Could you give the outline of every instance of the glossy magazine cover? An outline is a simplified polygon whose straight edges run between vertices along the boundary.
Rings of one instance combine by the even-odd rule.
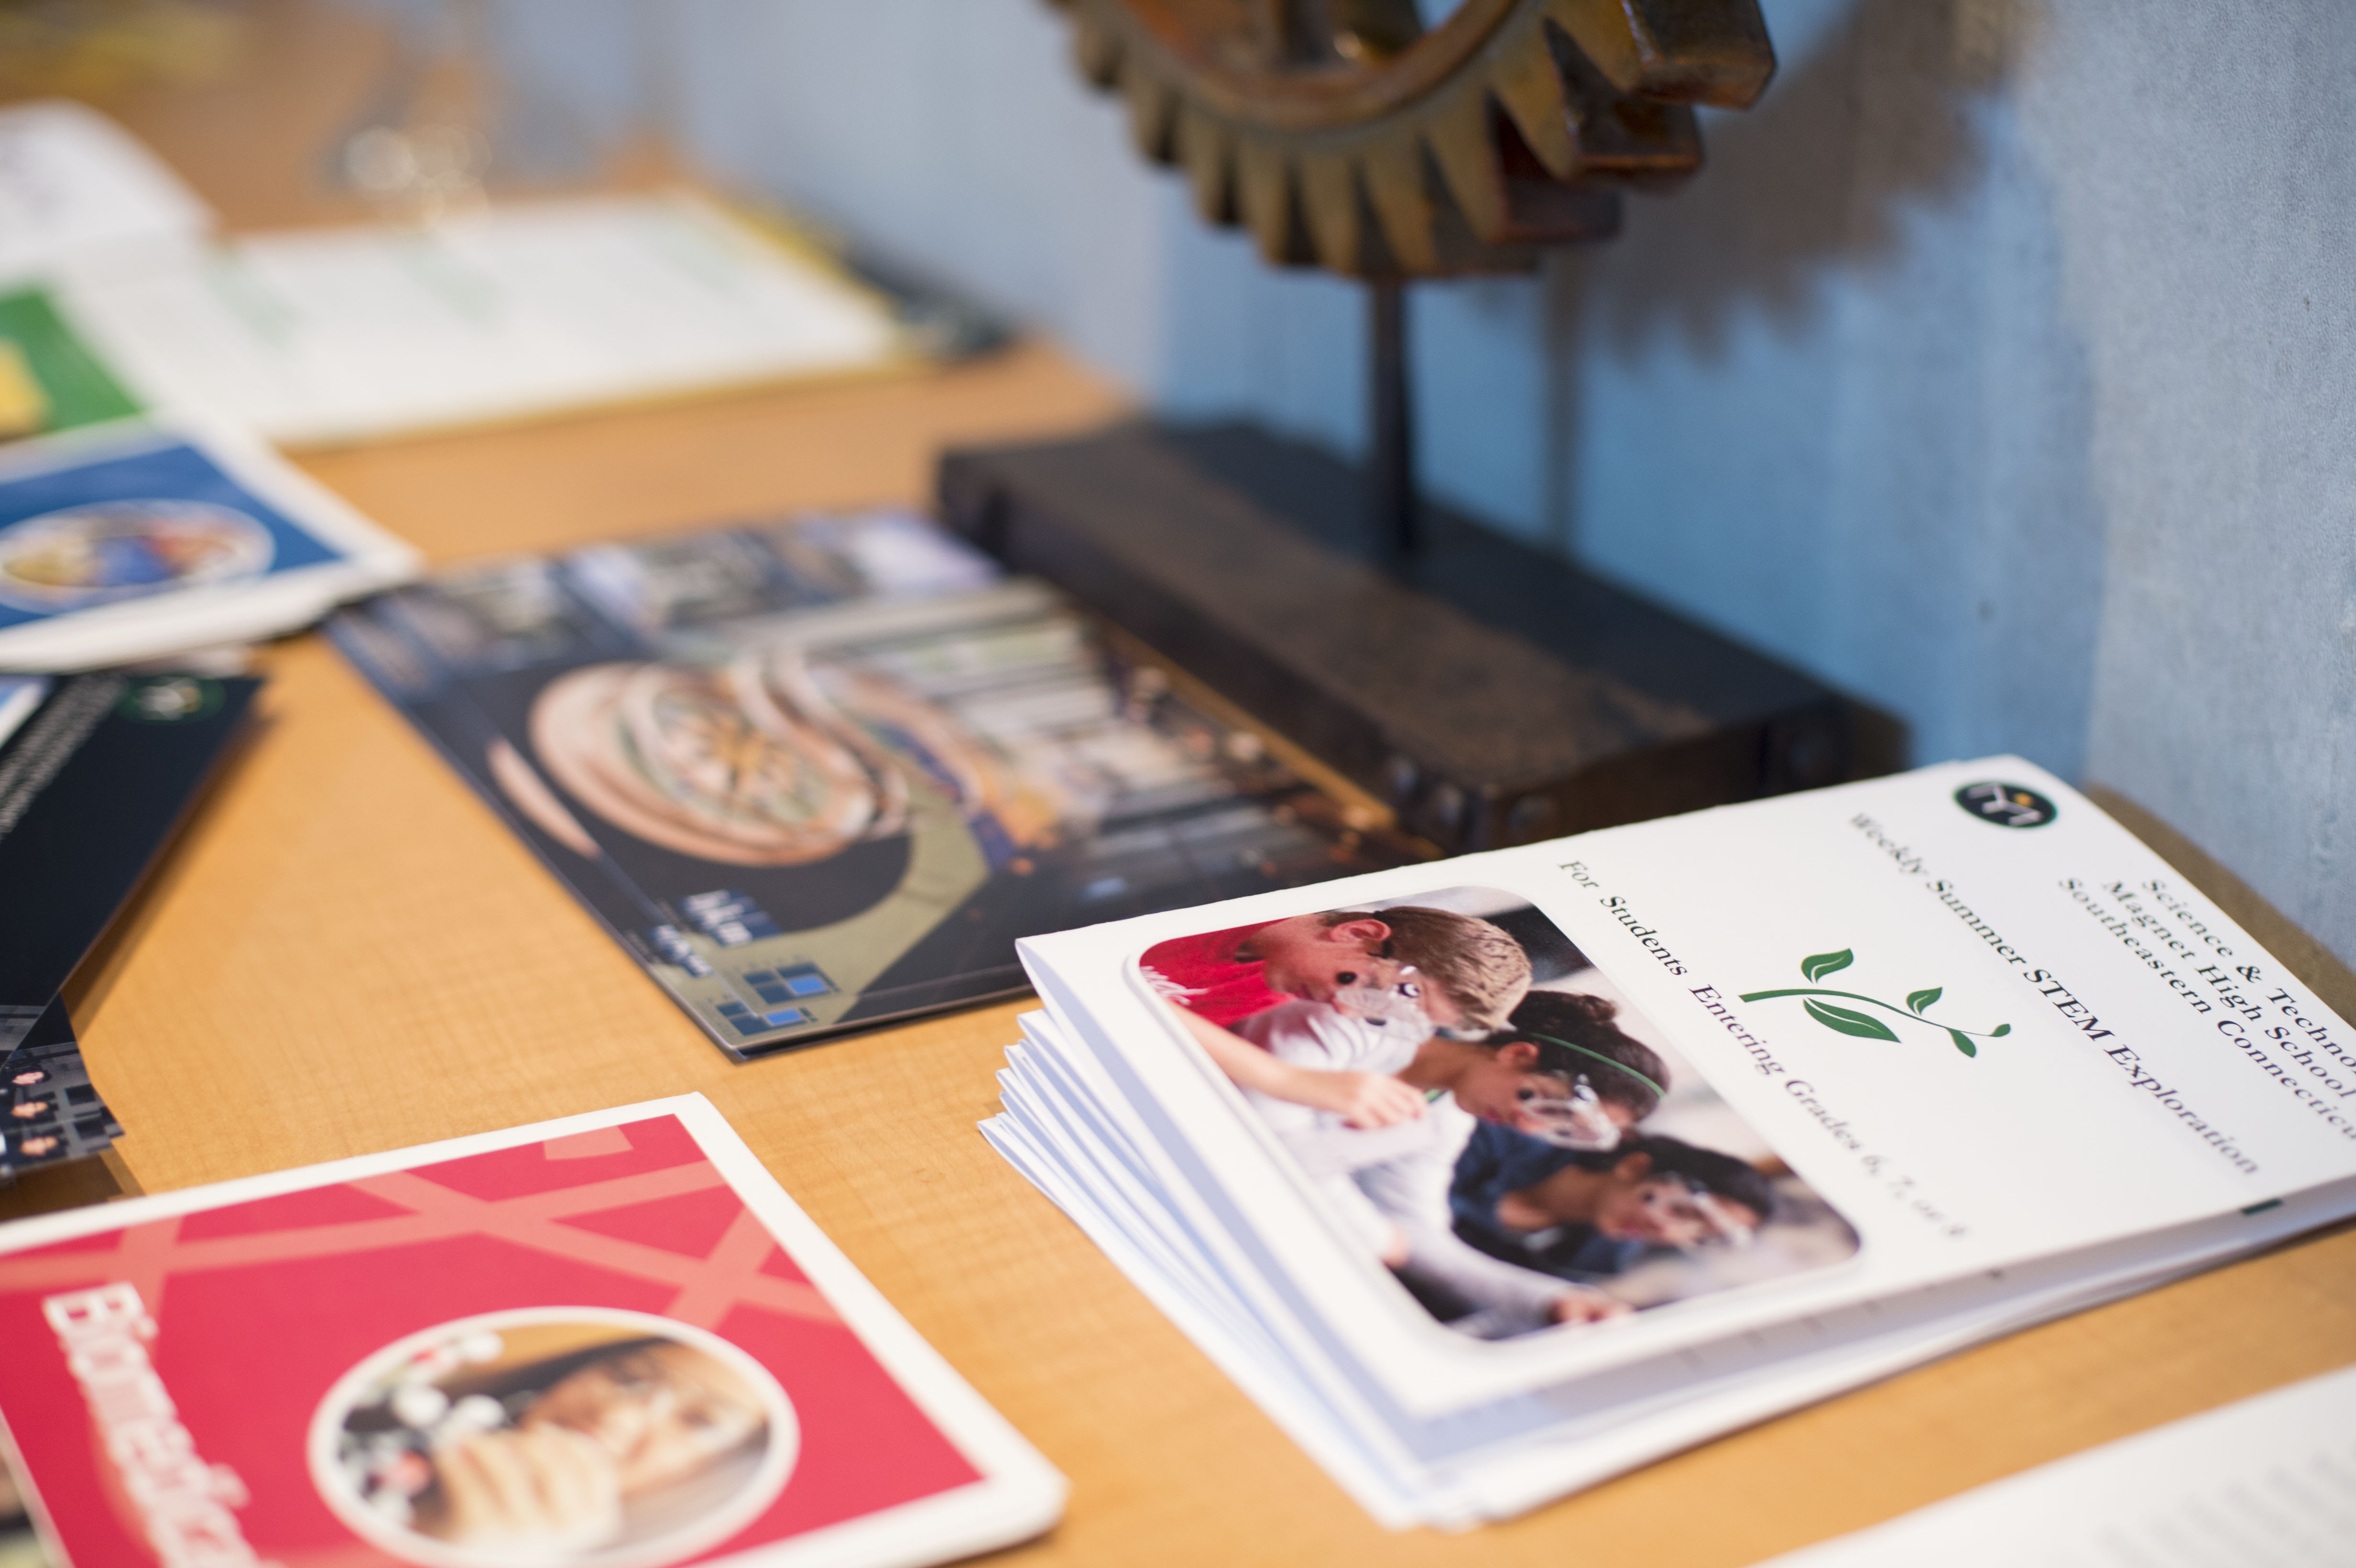
[[[724,1050],[740,1058],[878,1021],[1023,990],[1013,941],[1043,931],[1280,888],[1400,862],[1411,853],[1277,763],[1258,738],[1183,700],[1162,670],[1120,656],[1053,590],[1012,577],[916,514],[888,510],[818,516],[459,568],[347,612],[333,625],[337,642]]]

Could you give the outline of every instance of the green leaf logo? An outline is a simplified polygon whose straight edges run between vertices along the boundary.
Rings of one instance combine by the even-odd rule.
[[[1811,997],[1804,1001],[1804,1009],[1818,1022],[1834,1030],[1856,1037],[1897,1041],[1898,1036],[1886,1026],[1869,1015]]]
[[[1746,1003],[1789,997],[1801,997],[1804,1012],[1821,1026],[1852,1037],[1897,1042],[1901,1037],[1873,1014],[1821,998],[1837,997],[1886,1012],[1901,1019],[1929,1023],[1923,1013],[1942,997],[1944,988],[1932,986],[1909,993],[1904,1010],[1879,998],[1847,991],[1810,987],[1776,989],[1743,994],[1739,998]],[[1854,951],[1847,949],[1810,955],[1800,961],[1803,973],[1812,983],[1850,966],[1855,961]],[[2000,1023],[1986,1033],[1937,1024],[1964,1056],[1976,1057],[1976,1038],[2002,1038],[2010,1032],[2010,1025]]]
[[[1815,955],[1803,959],[1801,968],[1804,976],[1811,981],[1819,981],[1826,976],[1848,967],[1854,961],[1853,952],[1847,948],[1837,952]]]

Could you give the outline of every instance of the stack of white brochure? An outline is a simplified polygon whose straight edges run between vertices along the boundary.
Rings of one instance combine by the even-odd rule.
[[[2018,1328],[2176,1277],[2356,1212],[2356,1031],[2147,848],[2061,780],[2004,756],[1027,940],[1020,951],[1045,1006],[1024,1019],[986,1136],[1380,1521],[1460,1527],[1510,1514],[1722,1433]]]

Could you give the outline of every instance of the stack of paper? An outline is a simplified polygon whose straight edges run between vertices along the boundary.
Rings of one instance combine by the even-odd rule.
[[[986,1136],[1380,1520],[1460,1526],[1511,1513],[1713,1435],[2028,1323],[2137,1289],[2356,1212],[2356,1031],[2151,852],[2059,780],[2008,756],[1033,939],[1020,949],[1046,1008],[1026,1019]]]

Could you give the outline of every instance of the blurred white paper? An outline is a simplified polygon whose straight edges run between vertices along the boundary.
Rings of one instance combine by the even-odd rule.
[[[1985,1486],[1879,1526],[1774,1559],[1762,1568],[1980,1568],[1996,1562],[2019,1568],[2338,1568],[2356,1559],[2356,1367],[2180,1421]]]
[[[76,267],[60,281],[68,313],[141,393],[246,425],[283,446],[334,444],[780,379],[854,372],[893,363],[904,347],[886,304],[823,264],[802,260],[707,202],[683,192],[521,203],[423,230],[379,226],[252,235],[178,257],[134,256]]]
[[[0,109],[0,280],[44,270],[84,255],[145,248],[159,243],[185,248],[210,230],[214,215],[161,160],[113,122],[80,103],[44,100]]]

